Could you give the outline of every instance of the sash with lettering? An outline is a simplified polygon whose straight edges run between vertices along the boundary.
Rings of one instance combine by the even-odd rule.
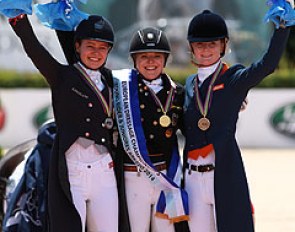
[[[174,222],[184,221],[189,219],[188,212],[188,197],[186,191],[180,188],[181,165],[177,145],[174,147],[172,155],[171,164],[166,175],[161,172],[158,172],[153,165],[148,155],[148,151],[146,145],[144,133],[141,122],[138,91],[137,71],[132,69],[125,69],[121,70],[113,70],[114,86],[113,95],[115,111],[120,135],[123,145],[125,151],[138,168],[150,181],[152,183],[159,186],[162,190],[156,206],[156,216],[164,218]]]

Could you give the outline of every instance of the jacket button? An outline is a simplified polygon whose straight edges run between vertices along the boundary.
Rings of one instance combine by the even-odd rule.
[[[92,120],[90,118],[86,118],[86,122],[90,122]]]
[[[154,139],[154,135],[152,134],[150,134],[149,137],[150,139]]]
[[[93,105],[90,101],[90,103],[88,103],[88,107],[91,108],[93,107]]]
[[[104,138],[101,139],[102,143],[105,143],[106,139]]]
[[[85,134],[86,137],[89,137],[90,135],[89,131],[88,133],[87,131]]]

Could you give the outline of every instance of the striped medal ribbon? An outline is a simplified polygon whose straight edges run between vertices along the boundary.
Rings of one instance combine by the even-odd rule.
[[[93,90],[97,96],[99,100],[100,101],[104,111],[107,116],[104,121],[102,125],[104,127],[108,129],[112,129],[114,124],[113,117],[112,118],[113,110],[112,91],[110,87],[108,85],[106,81],[104,81],[104,83],[108,89],[109,98],[109,102],[107,102],[101,91],[100,91],[96,85],[92,80],[90,77],[81,66],[81,65],[77,63],[73,65],[75,66],[74,67],[78,69],[86,81],[86,82]],[[103,75],[102,78],[104,78]]]
[[[213,86],[218,76],[222,69],[222,63],[220,63],[218,67],[216,69],[213,74],[213,76],[208,87],[204,104],[202,102],[199,90],[198,83],[198,79],[196,75],[195,80],[195,85],[194,87],[196,95],[196,103],[198,107],[198,108],[203,116],[203,117],[198,120],[198,127],[203,131],[205,131],[209,129],[211,124],[209,119],[206,117],[208,113],[210,105],[210,99],[211,101],[213,90],[212,92]]]
[[[163,114],[159,119],[159,122],[161,126],[166,128],[167,127],[171,124],[171,119],[167,114],[167,113],[171,107],[174,97],[174,90],[172,86],[171,86],[167,97],[166,100],[165,106],[164,107],[160,100],[157,96],[154,91],[147,86],[146,86],[150,92],[154,100],[159,107],[160,107]]]

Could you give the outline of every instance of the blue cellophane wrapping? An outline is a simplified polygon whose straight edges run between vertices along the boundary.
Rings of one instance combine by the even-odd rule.
[[[9,18],[13,18],[21,14],[27,14],[31,15],[32,13],[32,0],[0,0],[0,14],[1,14]]]
[[[87,19],[89,16],[88,14],[81,11],[77,8],[73,1],[69,0],[60,0],[57,2],[53,2],[45,4],[37,4],[33,7],[38,18],[42,24],[52,29],[66,31],[73,31],[76,27],[83,19]]]
[[[295,24],[295,12],[290,3],[285,0],[268,0],[266,5],[270,6],[270,8],[266,14],[263,21],[267,22],[272,21],[276,27],[277,29],[281,26],[285,27],[292,26]]]

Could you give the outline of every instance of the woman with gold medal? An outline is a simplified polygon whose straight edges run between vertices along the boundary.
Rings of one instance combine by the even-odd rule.
[[[182,118],[182,109],[184,98],[183,87],[173,82],[169,76],[163,72],[170,52],[170,46],[167,38],[163,31],[152,27],[147,27],[136,32],[131,40],[129,52],[134,64],[134,69],[113,71],[114,83],[114,106],[118,124],[120,138],[118,142],[117,156],[123,158],[126,195],[131,231],[159,231],[172,232],[182,224],[175,223],[188,220],[187,211],[180,207],[182,203],[172,197],[166,198],[165,205],[169,205],[168,201],[171,200],[171,204],[177,205],[177,212],[166,208],[162,211],[160,206],[166,190],[184,195],[180,190],[180,179],[181,171],[178,152],[176,131],[181,128]],[[125,99],[128,94],[131,99]],[[139,148],[132,148],[138,144]],[[129,151],[133,149],[135,154]],[[187,199],[185,195],[182,199]]]
[[[193,62],[198,68],[197,73],[189,76],[186,82],[186,90],[184,108],[184,132],[186,139],[184,154],[184,165],[185,169],[184,182],[185,189],[188,193],[190,214],[189,227],[191,232],[205,231],[210,232],[222,231],[231,232],[254,232],[254,227],[250,197],[246,176],[239,147],[235,138],[236,125],[239,112],[249,90],[274,71],[277,66],[285,47],[289,35],[288,21],[280,20],[277,14],[274,19],[278,21],[267,51],[261,59],[247,67],[240,64],[229,66],[221,60],[228,46],[229,35],[225,21],[222,17],[206,9],[203,12],[193,17],[189,25],[187,38],[190,46]],[[284,5],[276,9],[286,8],[290,16],[294,16],[293,4],[283,1]],[[277,5],[273,4],[272,13]]]

